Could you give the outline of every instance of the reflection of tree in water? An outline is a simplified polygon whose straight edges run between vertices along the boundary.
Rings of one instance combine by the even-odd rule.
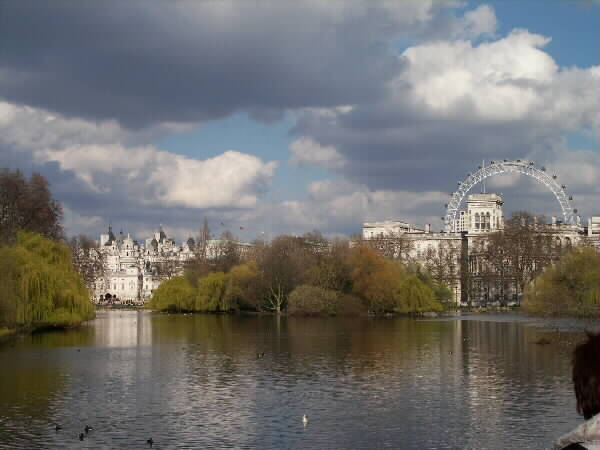
[[[0,402],[1,406],[0,411],[0,443],[8,448],[14,447],[18,441],[29,443],[29,448],[42,448],[42,442],[35,443],[30,430],[22,425],[35,422],[52,423],[52,400],[63,393],[65,389],[65,381],[58,367],[35,360],[33,361],[27,358],[21,358],[15,354],[19,349],[4,351],[0,351]]]

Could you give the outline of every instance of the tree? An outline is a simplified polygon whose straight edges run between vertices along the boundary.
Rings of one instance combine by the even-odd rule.
[[[371,248],[363,245],[359,245],[351,250],[349,257],[349,263],[352,268],[352,289],[354,293],[365,301],[369,311],[376,313],[380,313],[393,310],[395,306],[395,298],[398,292],[400,283],[405,274],[400,264],[396,262],[388,260]]]
[[[195,308],[197,311],[218,312],[218,311],[225,312],[236,308],[237,305],[233,304],[232,297],[226,295],[228,283],[228,275],[222,272],[213,272],[199,280]]]
[[[292,315],[317,315],[324,314],[333,316],[336,312],[338,300],[340,293],[332,290],[320,288],[315,286],[305,285],[300,285],[291,292],[289,298],[287,312]]]
[[[411,239],[407,237],[405,233],[399,232],[395,232],[387,235],[362,241],[367,245],[379,251],[383,256],[387,258],[400,260],[402,263],[407,264],[412,261],[411,254],[414,248],[414,243]]]
[[[563,255],[555,265],[547,267],[545,271],[529,284],[525,291],[523,307],[528,312],[547,315],[557,315],[562,314],[597,317],[599,306],[599,265],[598,254],[594,248],[577,248]]]
[[[424,283],[415,275],[409,275],[401,281],[396,298],[396,304],[394,310],[401,313],[413,313],[437,311],[443,311],[442,305],[436,300],[432,289]]]
[[[343,292],[351,292],[351,268],[348,262],[349,246],[347,240],[336,240],[326,246],[328,251],[318,254],[314,264],[305,269],[304,283],[319,287],[323,289],[328,289]]]
[[[208,220],[204,217],[203,225],[201,229],[197,240],[196,251],[196,260],[200,262],[205,262],[208,257],[208,247],[211,237],[210,228],[209,230]]]
[[[263,305],[267,309],[279,313],[285,309],[288,296],[295,287],[303,281],[306,269],[311,265],[315,258],[313,254],[309,251],[301,238],[283,235],[273,240],[270,245],[265,245],[258,257],[257,261],[264,289]]]
[[[106,254],[100,251],[97,243],[83,234],[69,239],[69,246],[71,251],[71,255],[74,268],[78,272],[90,291],[93,291],[95,282],[103,277],[106,271]]]
[[[184,276],[178,276],[162,282],[159,287],[155,290],[149,303],[150,308],[174,312],[192,311],[195,309],[196,291],[189,281]]]
[[[562,250],[556,243],[552,230],[546,225],[544,217],[536,217],[526,212],[521,211],[514,213],[506,223],[504,230],[487,235],[476,244],[475,251],[471,252],[470,271],[474,274],[473,281],[479,285],[479,290],[485,290],[484,295],[491,297],[491,293],[495,293],[496,299],[503,304],[507,302],[507,294],[512,288],[517,298],[523,293],[526,286],[529,282],[543,271],[545,267],[557,260]]]
[[[48,238],[57,240],[63,238],[63,230],[61,225],[62,213],[62,206],[52,198],[47,181],[41,174],[33,173],[28,181],[19,170],[13,172],[3,168],[0,172],[0,243],[15,243],[16,235],[19,230],[36,232]]]
[[[59,242],[48,239],[38,233],[17,232],[15,245],[0,247],[0,287],[2,295],[0,297],[0,326],[15,327],[66,326],[93,318],[94,308],[90,301],[89,293],[82,279],[73,267],[69,248]]]
[[[448,303],[452,301],[452,292],[449,286],[457,285],[460,280],[460,271],[461,253],[460,242],[443,240],[435,247],[431,246],[426,249],[423,259],[423,266],[429,274],[433,282],[428,284],[432,289],[438,299],[444,303]]]
[[[226,231],[221,234],[220,241],[215,245],[213,261],[211,262],[212,270],[217,271],[228,272],[233,267],[241,262],[240,247],[239,241],[235,238],[231,232]]]
[[[262,297],[262,292],[263,288],[261,284],[261,280],[256,262],[252,261],[233,267],[229,273],[229,279],[226,294],[231,304],[237,305],[242,309],[247,309],[256,310],[260,309],[260,304]]]

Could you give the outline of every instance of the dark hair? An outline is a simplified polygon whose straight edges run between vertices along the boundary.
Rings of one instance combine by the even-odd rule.
[[[588,333],[587,334],[588,339],[576,347],[573,354],[573,371],[572,376],[577,403],[577,412],[583,415],[586,420],[591,418],[600,412],[600,333]]]

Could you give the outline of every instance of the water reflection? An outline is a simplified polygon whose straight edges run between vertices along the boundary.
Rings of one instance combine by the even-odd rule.
[[[249,317],[206,315],[172,315],[125,311],[100,313],[91,325],[62,334],[40,334],[0,348],[0,401],[9,407],[0,409],[0,442],[12,448],[51,447],[89,448],[144,447],[146,439],[152,435],[157,447],[316,448],[542,448],[578,422],[570,382],[570,352],[584,325],[570,327],[568,331],[531,326],[520,317],[481,316],[445,320]],[[88,422],[96,428],[82,444],[75,437]],[[557,345],[543,346],[535,344],[540,335],[550,336]],[[64,431],[56,433],[50,423],[61,422]],[[305,428],[300,419],[307,413],[311,420]]]

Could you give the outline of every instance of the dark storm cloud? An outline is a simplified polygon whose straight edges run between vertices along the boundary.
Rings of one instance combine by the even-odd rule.
[[[67,115],[92,119],[116,119],[127,127],[143,127],[159,122],[189,122],[223,117],[239,109],[249,110],[255,117],[266,120],[276,118],[282,109],[309,106],[329,106],[351,103],[368,103],[382,95],[386,82],[400,71],[400,65],[389,46],[389,39],[416,22],[396,23],[384,9],[373,6],[356,15],[322,11],[309,2],[178,2],[132,1],[76,2],[72,1],[26,2],[3,2],[0,7],[0,97],[14,103],[40,107]]]
[[[525,121],[521,122],[462,120],[458,117],[451,120],[442,120],[426,116],[417,110],[413,115],[407,108],[399,112],[382,112],[376,108],[354,111],[337,119],[334,123],[321,117],[317,118],[307,115],[300,121],[294,131],[295,135],[312,135],[322,146],[333,145],[346,159],[346,163],[338,172],[373,189],[409,189],[419,191],[441,190],[445,191],[454,189],[457,181],[464,179],[467,173],[477,169],[484,159],[517,159],[526,157],[534,147],[548,145],[551,137],[540,135],[539,130],[532,131],[531,123]]]

